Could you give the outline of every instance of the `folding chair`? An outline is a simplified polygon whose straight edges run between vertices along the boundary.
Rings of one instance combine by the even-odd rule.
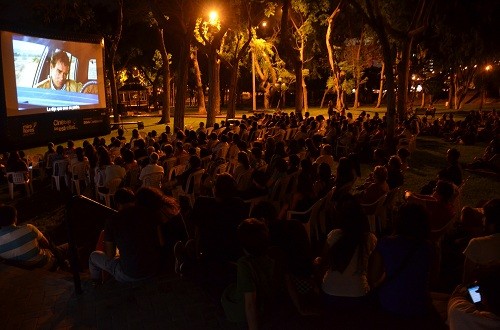
[[[164,174],[165,173],[159,172],[154,172],[156,173],[151,173],[144,176],[142,180],[142,187],[148,187],[161,188],[162,186],[162,182]]]
[[[81,163],[74,164],[71,169],[71,188],[73,192],[73,188],[74,186],[77,194],[77,195],[81,195],[80,182],[84,181],[86,185],[90,184],[89,164],[88,166],[88,164],[84,162],[79,162]]]
[[[108,184],[107,188],[107,192],[104,192],[102,188],[100,192],[98,189],[98,193],[99,201],[104,198],[105,204],[106,206],[111,207],[111,201],[116,191],[119,187],[122,181],[122,179],[120,178],[116,178],[111,180]]]
[[[384,204],[388,194],[384,194],[376,201],[370,204],[361,204],[366,216],[368,217],[370,227],[370,231],[375,234],[377,234],[377,229],[380,234],[381,230],[381,223],[380,219],[384,211]]]
[[[190,203],[190,206],[193,207],[196,197],[200,195],[201,187],[201,182],[202,177],[205,172],[204,168],[194,172],[189,175],[187,179],[185,187],[180,186],[176,187],[179,189],[174,190],[174,197],[180,198],[180,196],[184,196],[188,198]],[[191,188],[192,186],[192,192],[190,188]]]
[[[56,187],[57,191],[60,191],[60,181],[62,177],[65,180],[66,186],[69,187],[68,177],[67,175],[68,161],[66,160],[58,160],[53,162],[53,169],[52,180]]]
[[[30,177],[29,172],[25,172],[21,171],[22,172],[7,172],[7,178],[9,191],[9,195],[12,200],[14,199],[14,186],[17,185],[22,185],[25,187],[28,197],[30,197],[33,191],[32,182],[31,178]]]

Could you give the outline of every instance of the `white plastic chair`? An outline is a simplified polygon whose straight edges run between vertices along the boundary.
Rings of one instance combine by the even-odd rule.
[[[309,241],[319,241],[320,237],[326,235],[326,224],[324,220],[320,218],[320,213],[324,207],[324,205],[326,200],[325,196],[315,202],[308,210],[302,211],[287,211],[287,220],[298,219],[299,217],[307,215],[308,217],[306,222],[301,221],[303,224],[308,236]]]
[[[99,200],[100,202],[103,198],[106,206],[111,207],[111,201],[116,191],[119,187],[122,181],[122,179],[120,178],[116,178],[111,180],[108,184],[107,188],[107,192],[101,191],[98,190],[98,194]]]
[[[29,198],[33,192],[32,181],[28,172],[20,171],[22,172],[8,172],[7,174],[7,178],[9,191],[9,195],[12,200],[14,199],[14,186],[17,185],[24,185],[28,196]]]
[[[156,172],[145,175],[142,180],[142,187],[148,187],[161,188],[162,186],[162,182],[164,174],[161,172]]]
[[[205,172],[204,168],[194,172],[189,175],[187,179],[185,187],[179,186],[174,192],[174,197],[184,196],[188,198],[190,203],[191,207],[193,207],[196,197],[200,195],[201,187],[201,182],[202,177]],[[192,192],[189,191],[189,189],[192,185]]]
[[[85,184],[89,185],[90,183],[89,164],[85,162],[80,162],[76,164],[74,164],[71,168],[71,187],[73,192],[73,187],[75,187],[77,195],[81,195],[80,182],[85,182]]]
[[[186,165],[182,164],[181,165],[177,165],[171,168],[169,172],[168,173],[167,179],[168,181],[169,182],[173,181],[175,176],[177,176],[186,170]]]
[[[377,230],[381,233],[381,225],[380,218],[384,215],[385,201],[388,194],[383,194],[379,199],[374,202],[370,204],[361,204],[366,215],[368,219],[370,227],[370,231],[375,234],[377,234]]]
[[[58,192],[59,190],[60,192],[60,181],[62,177],[65,180],[66,186],[69,187],[69,184],[67,175],[68,161],[66,160],[58,160],[53,162],[53,172],[52,176],[53,180],[53,184],[55,181],[55,186]]]
[[[37,178],[43,180],[45,176],[45,170],[43,160],[43,155],[41,154],[33,154],[35,155],[30,155],[27,157],[28,161],[29,168],[31,173],[31,178],[32,180]]]

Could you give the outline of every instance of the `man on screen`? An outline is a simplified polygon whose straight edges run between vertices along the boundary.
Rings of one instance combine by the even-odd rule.
[[[56,51],[52,56],[50,62],[50,73],[49,77],[36,85],[37,88],[41,88],[57,90],[63,90],[73,92],[80,92],[82,88],[82,83],[77,82],[73,80],[67,78],[69,73],[70,67],[70,61],[68,55],[63,51]]]

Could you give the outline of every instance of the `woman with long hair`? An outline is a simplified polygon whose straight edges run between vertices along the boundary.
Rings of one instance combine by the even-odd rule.
[[[358,306],[365,304],[367,302],[366,295],[370,289],[367,276],[369,258],[376,245],[377,239],[369,230],[369,226],[367,218],[359,204],[352,195],[348,194],[342,197],[338,202],[338,215],[340,222],[340,228],[332,230],[328,235],[325,248],[325,253],[320,263],[326,267],[326,272],[323,278],[322,285],[322,290],[324,294],[324,299],[327,306],[345,307]]]

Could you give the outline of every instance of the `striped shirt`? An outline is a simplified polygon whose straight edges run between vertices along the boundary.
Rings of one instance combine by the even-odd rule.
[[[34,264],[45,261],[51,255],[50,251],[39,247],[39,240],[45,236],[34,226],[30,224],[19,226],[12,225],[0,228],[0,257],[5,259],[17,261],[29,264]]]

